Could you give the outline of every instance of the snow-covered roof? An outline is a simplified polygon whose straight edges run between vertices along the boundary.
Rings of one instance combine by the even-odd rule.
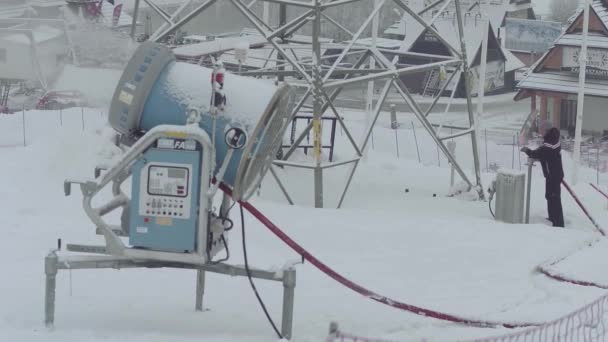
[[[398,20],[386,29],[385,28],[384,34],[387,35],[396,35],[405,36],[406,32],[406,28],[405,21],[403,20]]]
[[[29,4],[30,6],[41,7],[54,7],[63,6],[66,4],[66,0],[29,0]]]
[[[312,36],[308,35],[294,34],[287,38],[290,42],[302,44],[312,44]],[[245,35],[256,36],[260,36],[261,38],[261,33],[257,29],[251,28],[244,28],[240,33],[241,36]],[[319,37],[320,43],[331,43],[335,41],[332,38]]]
[[[581,40],[581,36],[577,34],[565,34],[558,39],[555,43],[555,45],[574,46],[581,46],[582,42]],[[597,48],[608,48],[608,37],[600,35],[590,33],[587,40],[588,47]]]
[[[63,31],[59,29],[47,26],[41,26],[30,30],[32,34],[35,43],[40,43],[61,37],[64,35]],[[30,36],[20,32],[15,33],[0,37],[0,40],[23,44],[31,44]],[[13,31],[9,29],[8,32]]]
[[[161,6],[169,6],[180,5],[189,0],[153,0],[154,4]],[[134,9],[135,5],[135,0],[121,0],[124,5],[126,9],[130,10]],[[149,7],[147,3],[144,0],[140,1],[140,8],[144,8]]]
[[[188,58],[193,58],[220,52],[224,52],[236,48],[240,43],[245,42],[249,44],[249,47],[261,46],[267,42],[265,38],[261,36],[244,35],[242,36],[224,38],[216,38],[215,40],[182,46],[175,48],[173,51],[176,56]]]
[[[0,18],[15,18],[24,16],[26,12],[31,8],[25,4],[20,4],[18,5],[0,5]]]
[[[376,47],[384,49],[400,49],[403,45],[403,40],[398,40],[378,37],[376,41]],[[355,44],[362,46],[372,46],[372,37],[368,38],[362,38],[357,40]]]
[[[534,90],[551,91],[572,94],[577,94],[579,90],[579,81],[578,74],[563,72],[542,72],[544,73],[533,72],[523,79],[517,86],[519,89],[526,90]],[[585,92],[587,95],[594,96],[608,97],[608,80],[601,79],[587,78],[585,84]]]
[[[508,50],[506,49],[502,49],[503,53],[504,54],[506,59],[505,64],[505,72],[509,72],[524,68],[526,66],[521,60]]]
[[[484,21],[478,17],[477,20],[471,18],[467,21],[463,22],[464,41],[466,45],[469,66],[472,63],[481,44],[483,37],[483,30],[480,28],[484,27]],[[460,49],[460,42],[457,24],[453,17],[444,16],[437,19],[433,26],[441,36],[444,39],[452,46],[458,50]],[[410,33],[417,32],[414,34],[407,34],[404,44],[408,51],[411,50],[412,46],[422,35],[425,31],[423,26],[416,22],[415,24],[408,24],[408,26],[412,26],[412,29],[407,31]]]
[[[467,25],[471,32],[477,30],[469,26],[471,23],[475,27],[481,19],[482,13],[484,18],[489,18],[495,33],[501,27],[508,13],[514,11],[531,8],[531,3],[523,3],[511,0],[486,0],[481,0],[481,6],[477,6],[478,0],[461,0],[461,6],[463,13],[463,23],[467,32]],[[396,22],[384,31],[385,34],[393,34],[405,36],[405,40],[403,45],[406,50],[414,43],[423,31],[423,26],[421,25],[407,13],[404,13],[403,17],[400,21]],[[446,36],[457,36],[457,30],[454,2],[448,5],[446,9],[436,22],[438,26],[445,26],[446,31],[439,31]],[[468,34],[465,34],[467,45],[481,38],[476,34],[470,38]],[[435,13],[429,11],[422,16],[428,23]],[[414,8],[415,13],[423,7],[419,5]],[[452,22],[452,25],[444,25],[440,23],[442,20],[444,23]],[[434,8],[436,10],[441,9],[441,4]]]

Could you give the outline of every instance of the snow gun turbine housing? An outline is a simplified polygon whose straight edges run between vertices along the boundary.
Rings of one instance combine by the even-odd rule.
[[[231,150],[230,159],[223,174],[223,183],[231,187],[234,200],[246,200],[252,195],[270,166],[282,142],[282,138],[288,125],[294,98],[292,89],[286,83],[276,86],[275,82],[227,74],[222,82],[222,93],[226,103],[220,111],[213,106],[213,100],[217,95],[213,85],[214,69],[176,61],[172,52],[166,46],[146,41],[139,47],[128,64],[116,88],[110,108],[109,123],[121,136],[120,142],[129,146],[151,129],[160,125],[184,125],[195,122],[210,136],[215,152],[213,172],[218,173]]]

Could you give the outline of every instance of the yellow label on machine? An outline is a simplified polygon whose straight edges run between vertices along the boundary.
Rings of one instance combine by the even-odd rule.
[[[119,101],[120,101],[130,106],[133,100],[133,95],[123,90],[119,95]]]
[[[156,224],[158,225],[167,226],[172,225],[172,219],[169,217],[157,217],[156,220]]]
[[[189,134],[184,132],[166,132],[166,134],[164,134],[168,137],[177,138],[187,138]]]

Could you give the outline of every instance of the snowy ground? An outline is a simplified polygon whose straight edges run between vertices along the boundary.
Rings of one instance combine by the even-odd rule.
[[[542,175],[536,166],[534,171],[531,225],[509,225],[495,222],[490,215],[487,202],[445,197],[449,189],[449,166],[418,124],[415,130],[422,162],[418,163],[410,115],[399,114],[403,127],[397,131],[400,155],[397,159],[395,132],[389,129],[388,114],[382,117],[374,133],[374,145],[366,162],[360,165],[342,210],[312,208],[312,174],[292,169],[278,170],[299,206],[287,206],[272,178],[266,178],[260,195],[252,200],[268,217],[319,258],[348,277],[380,293],[413,304],[466,317],[517,322],[540,322],[560,317],[606,293],[602,290],[559,283],[533,272],[537,265],[572,253],[600,237],[564,191],[563,198],[567,229],[555,229],[546,225]],[[0,220],[5,243],[0,252],[0,262],[6,274],[0,288],[0,340],[9,341],[244,341],[270,341],[274,337],[245,279],[208,275],[204,313],[193,312],[195,272],[179,270],[63,271],[58,275],[56,327],[52,332],[43,327],[44,256],[60,237],[66,243],[102,243],[81,208],[80,194],[65,198],[61,187],[65,177],[91,177],[95,164],[119,153],[108,141],[112,130],[104,126],[105,111],[97,109],[75,109],[62,112],[25,112],[26,144],[23,148],[22,113],[0,117],[0,156],[4,166],[0,180],[5,211]],[[506,330],[471,328],[425,318],[392,309],[350,292],[306,263],[298,266],[294,331],[294,341],[322,341],[330,321],[338,321],[344,330],[362,335],[397,339],[442,341],[500,334]],[[254,266],[278,268],[298,257],[251,217],[247,216],[249,259]],[[523,112],[488,116],[481,126],[497,133],[488,135],[488,155],[502,166],[519,168],[519,154],[504,142],[513,134],[507,127],[522,121]],[[576,253],[563,270],[586,280],[608,281],[599,271],[606,268],[607,244],[596,243],[592,252]],[[584,169],[576,191],[598,221],[608,228],[605,199],[586,184],[596,179],[594,170]],[[327,208],[335,208],[348,168],[335,168],[325,174]],[[280,322],[281,284],[256,282],[275,320]],[[458,138],[457,156],[471,176],[472,160],[467,138]],[[229,234],[232,263],[242,264],[241,238],[238,230]],[[337,132],[336,160],[344,160],[353,156],[345,136]],[[355,134],[361,133],[365,116],[354,111],[346,117]],[[570,157],[564,153],[566,174],[570,174]],[[484,172],[483,179],[485,187],[495,175]],[[484,165],[485,144],[481,146]]]

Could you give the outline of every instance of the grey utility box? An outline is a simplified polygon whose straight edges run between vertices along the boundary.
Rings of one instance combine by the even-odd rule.
[[[525,173],[513,170],[504,170],[502,169],[498,171],[496,182],[496,191],[495,214],[496,220],[502,221],[508,223],[524,223],[524,211],[525,179]]]

